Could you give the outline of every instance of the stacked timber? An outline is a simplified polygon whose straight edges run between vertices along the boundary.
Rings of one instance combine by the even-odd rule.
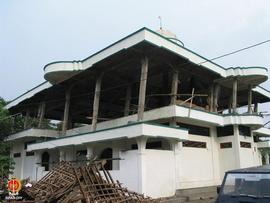
[[[158,201],[137,193],[129,191],[127,188],[122,187],[118,181],[114,181],[109,172],[103,168],[106,162],[105,160],[102,161],[92,161],[84,166],[74,166],[69,162],[62,162],[48,173],[48,174],[30,188],[26,189],[25,191],[35,202],[46,203],[44,202],[51,203],[53,202],[70,203],[80,202],[93,203],[154,203]]]

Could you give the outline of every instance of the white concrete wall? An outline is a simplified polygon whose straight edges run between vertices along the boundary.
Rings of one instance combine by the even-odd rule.
[[[164,197],[173,196],[175,193],[176,188],[175,183],[175,166],[174,153],[173,151],[161,150],[146,150],[145,153],[145,178],[146,178],[144,182],[145,184],[145,194],[155,198],[160,197]]]
[[[20,141],[16,142],[15,142],[12,147],[11,153],[11,157],[13,157],[14,153],[21,153],[21,157],[15,158],[13,158],[13,159],[15,163],[14,167],[16,168],[13,170],[13,174],[10,176],[13,177],[21,179],[23,174],[23,168],[22,170],[23,164],[23,160],[22,162],[24,154],[23,153],[24,146],[23,142],[18,142]]]
[[[178,177],[181,179],[177,181],[176,188],[179,189],[184,189],[188,188],[201,187],[215,185],[215,180],[213,168],[212,153],[211,139],[210,137],[195,135],[189,135],[189,140],[194,141],[201,141],[207,143],[207,149],[203,148],[183,147],[180,151],[180,156],[179,160],[180,160],[179,166]]]
[[[220,147],[220,143],[223,143],[232,142],[232,146],[233,145],[234,145],[234,137],[232,134],[231,136],[227,136],[221,137],[218,138],[218,142],[217,144],[219,148],[219,156],[220,174],[221,178],[223,177],[226,171],[231,170],[236,168],[235,163],[236,162],[235,155],[234,147],[230,148],[226,148],[222,149]]]
[[[114,170],[110,171],[110,172],[112,176],[115,180],[119,180],[119,181],[124,184],[122,185],[132,191],[138,191],[139,189],[139,185],[140,179],[138,171],[138,151],[136,150],[131,150],[127,151],[122,151],[120,154],[120,159],[121,157],[120,163],[120,167],[119,165],[120,170]]]

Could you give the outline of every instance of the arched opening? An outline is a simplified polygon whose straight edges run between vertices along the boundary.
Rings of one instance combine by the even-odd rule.
[[[112,170],[112,164],[113,152],[112,148],[107,148],[103,150],[100,155],[100,159],[109,159],[104,166],[105,169],[108,170]]]
[[[42,155],[41,164],[41,166],[45,168],[45,171],[49,171],[49,166],[50,156],[48,152],[44,152]]]

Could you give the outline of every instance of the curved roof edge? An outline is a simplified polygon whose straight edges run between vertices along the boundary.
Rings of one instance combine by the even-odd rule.
[[[69,72],[88,69],[96,63],[120,51],[131,47],[141,42],[146,41],[150,43],[159,47],[162,47],[178,55],[187,59],[192,62],[201,66],[224,77],[235,76],[239,76],[260,75],[268,77],[268,70],[263,67],[243,67],[229,68],[227,69],[200,55],[187,48],[182,46],[171,40],[154,31],[144,27],[112,44],[97,52],[82,60],[74,61],[58,61],[47,64],[44,68],[44,74],[45,78],[50,74],[56,74],[59,72]]]

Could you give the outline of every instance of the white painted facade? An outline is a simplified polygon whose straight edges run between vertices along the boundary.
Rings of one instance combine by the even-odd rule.
[[[266,137],[270,135],[269,129],[264,128],[263,119],[257,111],[242,114],[236,113],[214,112],[199,108],[193,107],[191,102],[188,106],[172,104],[156,108],[143,112],[143,119],[139,121],[137,112],[131,115],[123,116],[104,121],[98,122],[94,131],[94,125],[86,125],[76,128],[72,127],[66,130],[64,137],[59,131],[42,129],[29,129],[9,136],[6,140],[14,143],[11,152],[15,162],[14,177],[24,179],[29,178],[36,181],[43,177],[52,167],[60,161],[69,161],[80,164],[91,158],[108,158],[111,163],[110,171],[113,177],[130,189],[154,197],[166,197],[174,195],[176,190],[200,187],[214,186],[220,184],[224,174],[227,170],[261,165],[263,156],[267,157],[265,153],[270,146],[269,142],[255,142],[254,137],[258,135]],[[148,29],[144,28],[119,41],[82,61],[62,62],[49,63],[44,69],[45,73],[44,77],[49,81],[30,91],[8,104],[7,108],[11,109],[47,90],[66,80],[93,68],[95,64],[121,51],[131,48],[137,44],[146,42],[165,49],[194,63],[199,64],[200,68],[213,72],[221,77],[215,82],[236,78],[240,85],[252,83],[252,91],[261,97],[270,100],[270,93],[258,85],[266,80],[268,76],[267,69],[259,67],[242,68],[238,67],[226,69],[210,61],[205,62],[206,59]],[[106,150],[110,152],[110,157],[103,157]],[[240,132],[243,127],[247,132]],[[192,125],[196,130],[192,131]],[[265,163],[269,161],[269,156]]]

